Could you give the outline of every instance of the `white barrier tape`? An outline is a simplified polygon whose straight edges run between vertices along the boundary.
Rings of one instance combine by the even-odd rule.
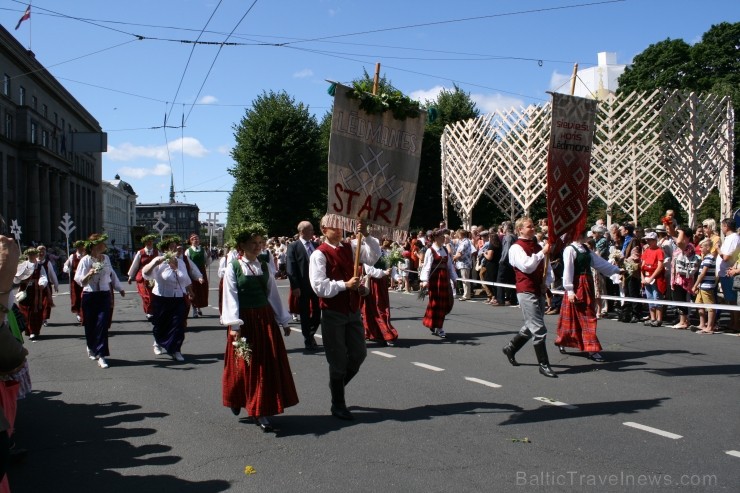
[[[714,304],[699,304],[692,302],[682,302],[670,300],[651,300],[644,298],[623,297],[610,295],[601,295],[601,300],[612,300],[616,301],[659,305],[674,306],[681,306],[696,309],[700,308],[730,311],[740,311],[740,306],[736,305]],[[497,287],[515,289],[516,285],[503,283],[459,278],[457,280],[461,282],[466,282]],[[560,290],[549,290],[555,294],[565,295],[565,292]],[[418,272],[416,271],[405,271],[408,272]]]

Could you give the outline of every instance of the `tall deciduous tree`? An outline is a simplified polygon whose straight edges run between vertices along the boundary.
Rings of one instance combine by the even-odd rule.
[[[326,179],[326,163],[322,161],[322,148],[318,123],[304,104],[298,103],[284,91],[276,92],[264,92],[253,101],[238,125],[234,125],[236,145],[230,153],[236,165],[228,170],[235,178],[235,186],[229,201],[229,225],[250,221],[262,222],[271,233],[284,234],[291,232],[300,220],[315,219],[324,206],[320,198],[325,197]]]

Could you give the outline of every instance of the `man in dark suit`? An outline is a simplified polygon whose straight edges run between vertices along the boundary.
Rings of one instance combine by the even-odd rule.
[[[314,230],[312,224],[307,221],[301,221],[297,227],[299,237],[297,241],[290,243],[287,249],[287,263],[286,267],[292,293],[299,301],[301,327],[306,349],[314,352],[318,347],[314,335],[321,323],[321,311],[318,298],[311,286],[309,275],[309,256],[318,248],[318,244],[312,241]]]

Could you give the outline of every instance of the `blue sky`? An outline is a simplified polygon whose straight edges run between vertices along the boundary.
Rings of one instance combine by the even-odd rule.
[[[233,165],[229,153],[234,144],[233,130],[252,101],[265,90],[284,90],[320,118],[331,106],[325,79],[348,82],[362,74],[363,67],[372,74],[376,61],[395,86],[422,101],[455,84],[471,94],[482,112],[545,102],[550,91],[568,77],[576,61],[582,69],[596,64],[599,51],[617,52],[617,63],[628,63],[650,44],[669,38],[695,43],[713,23],[740,21],[740,2],[733,0],[630,0],[599,3],[575,0],[473,0],[442,1],[258,0],[250,10],[253,0],[129,0],[122,2],[93,0],[33,1],[31,21],[12,31],[28,3],[9,0],[0,3],[0,20],[95,117],[108,134],[108,152],[103,154],[103,178],[112,179],[116,173],[132,184],[141,202],[168,201],[171,171],[177,190],[230,190],[234,181],[226,170]],[[177,200],[197,204],[202,212],[220,212],[219,221],[225,220],[227,192],[191,193],[177,194]],[[233,31],[230,41],[237,46],[193,45],[179,40],[221,42]],[[168,113],[167,125],[186,128],[150,129],[162,126]]]

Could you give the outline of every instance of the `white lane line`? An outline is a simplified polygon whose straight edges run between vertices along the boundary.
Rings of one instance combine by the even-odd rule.
[[[728,455],[729,455],[740,458],[740,452],[735,450],[731,450],[724,452]]]
[[[434,371],[444,371],[444,369],[423,363],[417,362],[412,362],[412,364],[420,367],[423,368]]]
[[[679,435],[669,432],[637,423],[633,422],[624,422],[623,425],[634,428],[653,433],[668,438],[675,439],[679,439],[684,437]]]
[[[370,351],[374,354],[387,358],[394,358],[397,356],[390,354],[379,351]]]
[[[472,377],[465,377],[464,376],[465,380],[476,383],[480,384],[493,388],[501,388],[501,385],[495,383],[480,379]]]
[[[534,400],[537,400],[542,402],[548,404],[561,407],[568,409],[577,409],[577,406],[568,404],[563,402],[559,401],[546,397],[534,397]]]

